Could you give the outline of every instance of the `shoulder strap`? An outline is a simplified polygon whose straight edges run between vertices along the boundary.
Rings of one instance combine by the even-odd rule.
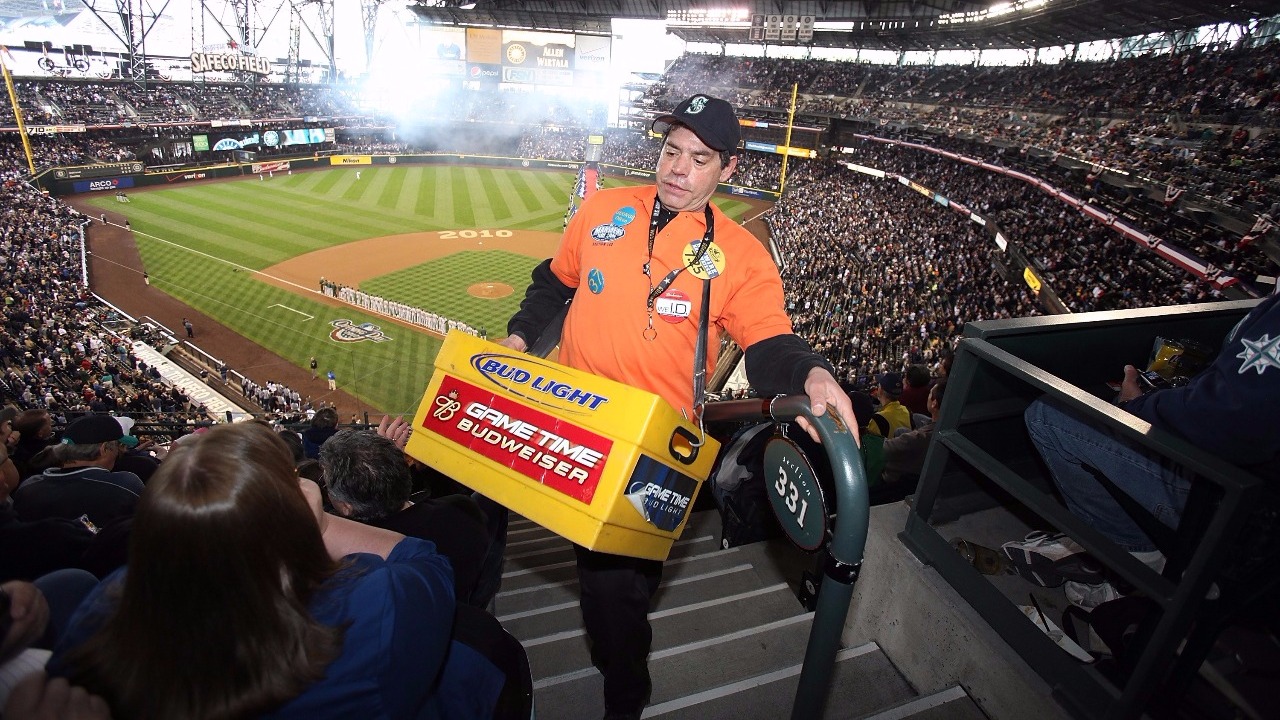
[[[888,439],[891,426],[891,424],[885,416],[878,412],[877,412],[872,415],[871,420],[879,431],[880,436]]]
[[[709,325],[710,279],[703,279],[702,300],[697,338],[695,348],[693,384],[693,405],[692,410],[695,416],[693,420],[701,425],[702,411],[705,404],[707,339]]]

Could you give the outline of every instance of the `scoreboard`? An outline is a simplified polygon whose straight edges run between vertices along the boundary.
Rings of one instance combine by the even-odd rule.
[[[754,42],[792,42],[807,43],[812,41],[815,21],[815,16],[809,15],[753,14],[748,38]]]

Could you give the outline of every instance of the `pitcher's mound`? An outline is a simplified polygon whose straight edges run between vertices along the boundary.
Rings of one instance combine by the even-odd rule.
[[[468,294],[474,297],[486,299],[496,299],[505,297],[510,295],[514,292],[514,288],[507,284],[499,282],[483,282],[470,285],[468,288]]]

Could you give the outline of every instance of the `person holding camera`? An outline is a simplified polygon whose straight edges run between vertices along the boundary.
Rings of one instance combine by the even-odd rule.
[[[1163,431],[1170,432],[1262,478],[1280,478],[1280,425],[1273,420],[1274,409],[1280,406],[1280,295],[1274,294],[1260,303],[1229,333],[1213,363],[1181,387],[1147,389],[1135,367],[1126,365],[1118,402],[1122,408]],[[1167,526],[1177,528],[1191,487],[1191,474],[1106,430],[1088,422],[1048,398],[1033,401],[1024,414],[1030,436],[1068,508],[1112,541],[1155,569],[1163,568],[1163,555],[1093,474],[1099,472]],[[1089,585],[1067,582],[1067,598],[1087,609],[1120,595],[1109,583]],[[1041,546],[1036,552],[1052,557],[1071,551]]]

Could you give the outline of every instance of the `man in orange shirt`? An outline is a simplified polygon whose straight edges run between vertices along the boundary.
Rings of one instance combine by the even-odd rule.
[[[704,283],[709,283],[708,324],[724,329],[745,352],[748,380],[761,395],[806,393],[816,416],[832,407],[856,436],[857,422],[849,399],[837,383],[829,363],[793,334],[776,265],[762,243],[709,202],[719,183],[727,181],[736,168],[741,129],[729,102],[699,94],[654,121],[653,129],[665,135],[653,187],[635,186],[598,191],[575,213],[553,258],[538,265],[502,345],[525,352],[570,299],[560,344],[559,362],[658,394],[691,419],[701,410],[694,388],[695,361]],[[602,553],[576,547],[582,611],[595,662],[603,674],[606,718],[639,718],[651,689],[646,661],[653,635],[646,616],[661,577],[662,563]],[[715,365],[718,343],[711,337],[703,370],[709,374]],[[802,419],[798,422],[817,440],[816,432]]]

